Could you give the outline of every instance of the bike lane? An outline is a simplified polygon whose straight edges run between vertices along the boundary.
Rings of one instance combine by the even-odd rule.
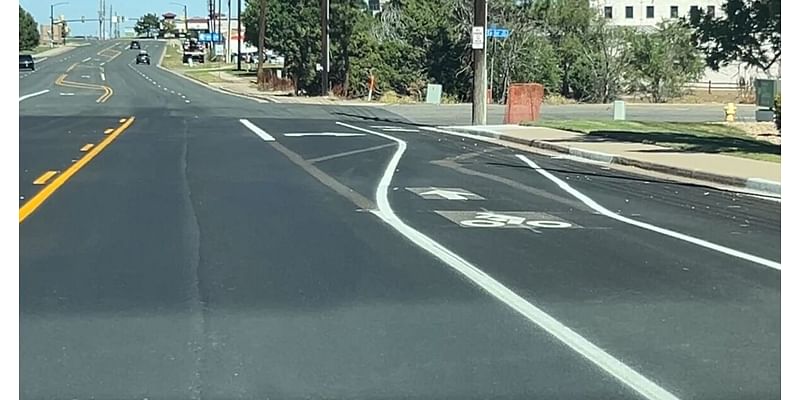
[[[433,137],[410,125],[404,132],[361,123],[356,128],[398,138],[408,144],[388,185],[389,203],[402,221],[454,252],[604,350],[681,398],[774,398],[779,382],[779,272],[733,257],[610,219],[587,207],[524,164],[510,150],[467,139]],[[513,176],[523,170],[531,172],[524,181]],[[529,155],[534,160],[545,161],[538,157]]]

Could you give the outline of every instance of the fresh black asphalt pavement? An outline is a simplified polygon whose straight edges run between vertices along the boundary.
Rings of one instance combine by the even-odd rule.
[[[73,50],[20,80],[20,96],[43,90],[50,92],[20,101],[20,207],[48,186],[31,183],[46,170],[65,171],[88,152],[78,150],[86,144],[108,144],[20,222],[20,395],[27,399],[488,399],[776,399],[780,397],[780,270],[697,244],[701,240],[780,263],[780,202],[734,192],[649,177],[540,154],[523,154],[574,189],[617,214],[691,237],[683,240],[604,216],[516,157],[520,152],[485,142],[437,132],[381,108],[274,104],[219,93],[154,66],[137,65],[125,42],[99,42]],[[104,103],[96,100],[104,91],[53,84],[64,73],[68,80],[109,86],[114,92]],[[484,273],[475,279],[439,256],[450,251]],[[388,178],[388,202],[397,219],[387,218],[379,197]],[[114,138],[105,133],[133,116],[134,122]],[[157,61],[164,43],[142,41]],[[387,168],[402,148],[396,139],[407,145],[394,171]],[[575,337],[593,345],[577,351]],[[522,311],[532,307],[542,312],[534,318]]]

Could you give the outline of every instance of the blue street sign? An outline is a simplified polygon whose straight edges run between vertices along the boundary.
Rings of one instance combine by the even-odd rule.
[[[210,33],[199,33],[198,38],[199,42],[219,42],[221,41],[219,32],[212,32]]]
[[[492,37],[501,39],[506,38],[510,35],[510,31],[508,29],[491,27],[491,28],[487,30],[487,37]]]

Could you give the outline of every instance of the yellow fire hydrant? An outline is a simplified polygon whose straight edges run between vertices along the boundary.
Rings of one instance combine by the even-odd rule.
[[[728,122],[734,122],[735,120],[736,108],[734,103],[727,103],[725,107],[724,106],[725,117],[725,121]]]

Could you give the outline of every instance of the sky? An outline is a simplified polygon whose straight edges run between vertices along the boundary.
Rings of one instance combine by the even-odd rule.
[[[159,16],[168,11],[182,16],[184,7],[170,3],[174,1],[182,4],[186,4],[189,17],[207,15],[207,0],[105,0],[107,9],[113,5],[114,13],[132,20],[138,18],[147,13],[154,13]],[[50,4],[66,1],[68,4],[56,6],[54,10],[54,18],[64,14],[65,19],[80,19],[82,15],[86,18],[97,18],[100,0],[19,0],[19,4],[32,15],[38,24],[49,24],[50,12]],[[84,23],[76,22],[69,24],[73,35],[98,35],[98,21]],[[127,21],[120,26],[120,31],[123,32],[127,26],[132,28],[135,22]],[[235,15],[237,0],[231,0],[231,13]],[[223,13],[227,14],[227,0],[222,0],[223,8]],[[217,4],[220,0],[214,0]]]

